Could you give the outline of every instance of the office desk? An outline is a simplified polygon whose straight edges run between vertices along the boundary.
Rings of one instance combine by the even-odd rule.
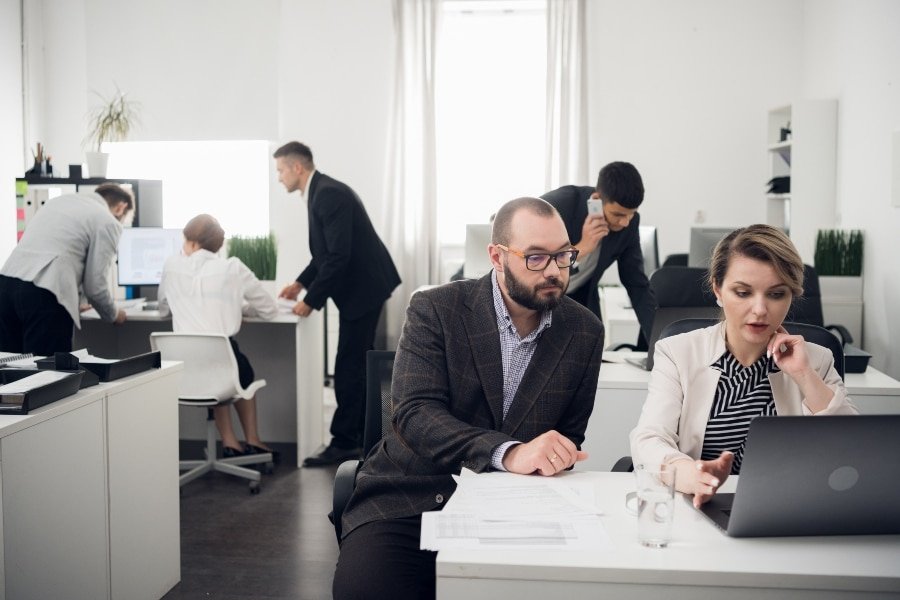
[[[610,348],[623,343],[634,345],[637,341],[640,330],[636,315],[631,305],[626,289],[621,286],[604,286],[599,287],[601,311],[605,332],[604,348]]]
[[[637,519],[625,512],[624,495],[635,488],[632,474],[575,472],[563,476],[589,480],[596,485],[598,502],[604,513],[601,519],[613,543],[613,549],[595,554],[552,550],[532,552],[498,552],[488,549],[472,551],[442,551],[436,556],[437,599],[491,600],[505,598],[545,600],[549,598],[586,599],[606,598],[624,600],[641,598],[682,600],[784,598],[814,599],[859,598],[900,598],[900,536],[860,536],[735,539],[728,537],[693,509],[685,497],[676,497],[672,544],[666,549],[643,548],[637,541]],[[733,487],[735,478],[730,478],[725,487]]]
[[[582,468],[590,470],[608,470],[622,456],[631,455],[628,434],[636,426],[646,396],[650,373],[630,364],[604,363],[601,366],[594,410],[587,427],[584,448],[590,455]],[[845,384],[852,400],[862,414],[900,414],[900,382],[870,366],[865,373],[847,373],[845,379]],[[627,357],[645,357],[646,353],[606,352],[605,357],[620,361]]]
[[[177,432],[177,390],[182,364],[164,363],[164,367],[89,388],[22,416],[0,416],[0,582],[0,598],[19,599],[66,598],[76,600],[160,598],[180,580],[180,535]]]
[[[323,321],[321,311],[314,311],[308,318],[301,319],[291,314],[280,314],[272,321],[246,317],[236,338],[241,349],[251,361],[257,378],[265,379],[268,385],[258,393],[259,432],[264,441],[297,443],[298,465],[322,444],[325,434],[323,407],[324,380]],[[74,348],[87,347],[94,355],[106,357],[125,357],[149,351],[149,335],[154,331],[172,331],[171,318],[160,318],[158,311],[137,310],[128,310],[128,320],[119,327],[94,319],[82,318],[82,329],[75,332]],[[205,412],[185,407],[179,411],[179,434],[182,439],[206,440]]]

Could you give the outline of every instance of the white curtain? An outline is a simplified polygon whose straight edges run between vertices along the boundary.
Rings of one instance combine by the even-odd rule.
[[[436,38],[441,7],[439,0],[392,0],[396,42],[394,74],[395,80],[387,156],[385,201],[389,219],[386,229],[387,243],[403,282],[394,292],[387,305],[387,320],[386,327],[388,347],[393,348],[398,340],[410,294],[420,286],[437,282],[439,270],[438,246],[436,232],[436,183],[434,95],[434,77]]]
[[[590,183],[588,168],[586,64],[586,14],[585,0],[547,0],[547,80],[546,127],[547,155],[545,179],[545,189],[553,189],[566,184],[585,185]]]

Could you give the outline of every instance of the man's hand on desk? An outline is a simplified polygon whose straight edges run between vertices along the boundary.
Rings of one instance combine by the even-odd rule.
[[[558,432],[551,430],[526,443],[518,444],[509,449],[503,459],[503,465],[506,470],[513,473],[524,474],[536,473],[543,476],[551,476],[572,466],[579,461],[585,460],[588,456],[587,452],[579,451],[573,442]]]
[[[286,298],[292,300],[296,300],[303,287],[300,283],[295,281],[288,285],[283,288],[279,295],[279,298]]]
[[[313,309],[303,301],[299,301],[292,310],[293,313],[301,317],[306,317],[310,315]]]
[[[127,317],[126,313],[123,309],[119,309],[113,324],[118,325],[122,325],[126,321]]]

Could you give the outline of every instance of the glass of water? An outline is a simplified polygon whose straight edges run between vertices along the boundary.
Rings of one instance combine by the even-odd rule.
[[[648,547],[663,548],[667,546],[671,539],[674,508],[675,476],[674,468],[655,470],[638,466],[635,470],[637,489],[637,503],[638,537],[641,544]]]

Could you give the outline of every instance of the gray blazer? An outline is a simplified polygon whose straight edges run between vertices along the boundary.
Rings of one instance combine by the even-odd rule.
[[[393,428],[371,452],[359,472],[356,488],[343,517],[343,533],[374,520],[412,516],[441,508],[456,488],[451,475],[466,467],[479,473],[490,469],[492,452],[496,446],[511,440],[526,442],[553,428],[580,446],[593,408],[602,353],[603,327],[599,320],[583,306],[566,297],[554,311],[552,325],[542,333],[506,418],[502,419],[503,393],[503,368],[490,274],[478,280],[458,281],[413,295],[395,359],[392,382]]]
[[[100,195],[93,193],[78,193],[59,196],[49,201],[39,209],[29,222],[22,238],[0,270],[0,274],[30,282],[53,293],[72,318],[75,325],[80,327],[79,308],[79,288],[81,287],[90,303],[105,321],[114,321],[117,310],[109,290],[108,271],[114,257],[122,227],[109,210],[106,202]]]

